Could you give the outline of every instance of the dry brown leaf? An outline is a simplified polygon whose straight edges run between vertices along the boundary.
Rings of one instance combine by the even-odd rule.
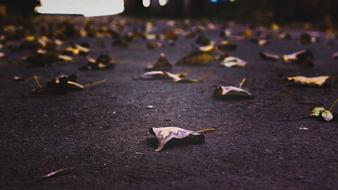
[[[160,128],[152,128],[148,131],[153,135],[156,136],[159,142],[158,146],[155,151],[161,151],[168,142],[173,139],[183,139],[188,138],[192,140],[196,143],[203,143],[205,138],[205,137],[202,133],[210,131],[214,131],[214,129],[209,129],[203,130],[196,132],[184,129],[177,127],[162,127]]]
[[[295,76],[293,77],[288,77],[288,81],[291,81],[295,83],[295,84],[311,86],[318,86],[320,87],[324,85],[330,77],[331,76],[326,76],[310,77],[299,76]]]
[[[213,94],[216,98],[220,98],[235,97],[251,98],[252,96],[252,94],[248,91],[238,87],[230,86],[222,86],[220,85],[216,87]]]
[[[189,56],[184,57],[175,64],[179,66],[182,65],[199,66],[208,65],[216,60],[215,56],[207,52],[194,52],[188,55]]]
[[[226,57],[220,64],[220,65],[228,68],[235,67],[245,67],[247,64],[247,62],[242,60],[242,59],[235,57]]]

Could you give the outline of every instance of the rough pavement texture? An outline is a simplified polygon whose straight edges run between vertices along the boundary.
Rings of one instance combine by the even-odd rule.
[[[239,48],[230,54],[248,61],[249,67],[241,69],[226,69],[215,65],[208,67],[175,67],[175,71],[190,71],[192,76],[199,76],[209,72],[215,73],[203,83],[193,84],[176,84],[166,81],[138,81],[132,79],[142,74],[145,66],[158,58],[160,52],[165,52],[172,63],[191,51],[191,40],[180,39],[175,47],[168,47],[149,51],[142,42],[134,43],[127,49],[110,46],[111,40],[106,39],[106,49],[95,48],[95,53],[108,52],[119,62],[114,70],[99,72],[84,72],[77,70],[80,64],[58,65],[48,68],[25,68],[18,64],[9,64],[5,61],[0,61],[0,106],[1,110],[0,123],[0,189],[172,189],[336,189],[338,185],[338,120],[326,123],[313,119],[295,119],[305,117],[313,106],[322,105],[328,106],[338,96],[337,83],[325,88],[306,88],[292,87],[281,78],[288,75],[338,75],[338,62],[331,58],[332,53],[338,49],[338,45],[329,46],[324,43],[308,46],[299,45],[296,41],[273,41],[272,46],[260,47],[247,41],[238,42]],[[61,73],[79,75],[79,82],[85,83],[105,79],[109,79],[106,84],[78,92],[56,96],[30,97],[29,93],[35,85],[31,79],[21,82],[13,82],[12,77],[16,75],[27,77],[37,74],[46,80]],[[148,139],[152,137],[148,132],[149,127],[166,127],[175,126],[193,130],[213,127],[217,129],[214,133],[207,134],[205,144],[189,145],[170,146],[161,152],[154,152],[155,147]],[[306,48],[313,50],[316,59],[314,68],[306,69],[277,62],[262,61],[258,55],[261,50],[270,50],[279,53],[289,53]],[[237,85],[243,76],[247,78],[246,88],[254,94],[255,98],[251,100],[217,101],[210,96],[216,84]],[[40,175],[66,167],[73,167],[72,171],[64,175],[40,181]],[[218,32],[210,32],[209,36],[218,40]],[[94,39],[88,39],[94,45],[98,42]],[[146,109],[151,104],[155,109]]]

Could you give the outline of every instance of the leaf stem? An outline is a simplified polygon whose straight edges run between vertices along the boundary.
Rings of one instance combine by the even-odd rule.
[[[199,133],[203,133],[212,132],[216,130],[215,128],[208,128],[204,129],[197,131]]]
[[[246,81],[246,78],[243,78],[240,83],[239,86],[239,88],[242,88]]]
[[[338,102],[338,97],[331,105],[329,109],[330,113],[334,107]]]
[[[37,75],[34,75],[33,78],[39,88],[42,88],[42,84],[41,84],[39,79]]]
[[[106,79],[102,80],[96,82],[90,83],[83,85],[85,88],[93,87],[104,83],[108,80]]]

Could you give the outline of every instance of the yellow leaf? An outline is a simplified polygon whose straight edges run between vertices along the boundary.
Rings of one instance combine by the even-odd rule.
[[[331,76],[326,76],[310,77],[299,76],[296,76],[292,77],[288,77],[288,81],[291,81],[297,84],[312,86],[323,86],[330,77]]]

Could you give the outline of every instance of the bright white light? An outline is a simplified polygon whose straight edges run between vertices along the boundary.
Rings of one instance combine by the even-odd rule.
[[[165,6],[168,2],[168,0],[159,0],[160,7],[161,6]]]
[[[36,8],[36,12],[44,14],[79,14],[83,15],[87,17],[101,16],[118,14],[124,12],[124,0],[40,0],[41,6]]]
[[[151,0],[143,0],[143,6],[145,7],[149,7],[151,2]]]

